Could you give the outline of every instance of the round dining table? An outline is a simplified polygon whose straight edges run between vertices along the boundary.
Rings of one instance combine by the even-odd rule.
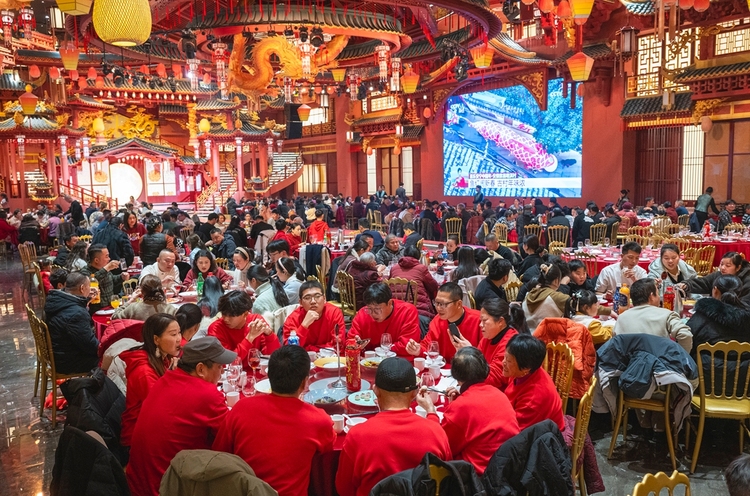
[[[745,259],[750,259],[750,240],[738,239],[730,239],[726,240],[716,239],[708,239],[710,240],[692,241],[691,245],[696,248],[701,248],[705,246],[714,246],[715,248],[713,267],[719,266],[720,262],[724,255],[730,252],[736,252],[745,255]]]

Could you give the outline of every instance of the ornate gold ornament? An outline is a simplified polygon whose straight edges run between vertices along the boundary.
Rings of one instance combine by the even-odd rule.
[[[125,112],[135,115],[124,122],[119,130],[123,136],[129,139],[137,138],[142,139],[147,139],[151,137],[156,129],[158,122],[143,108],[139,108],[132,104]]]
[[[55,116],[55,117],[58,127],[62,128],[67,126],[69,122],[70,114],[68,113],[62,113]]]
[[[709,114],[713,113],[713,111],[723,103],[725,99],[721,98],[716,99],[696,100],[695,107],[692,116],[692,120],[695,125],[699,125],[702,117]]]

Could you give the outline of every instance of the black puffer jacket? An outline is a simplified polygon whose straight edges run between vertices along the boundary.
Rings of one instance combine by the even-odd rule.
[[[492,457],[483,476],[483,481],[488,495],[507,496],[523,495],[536,496],[562,496],[575,494],[571,474],[572,466],[569,449],[557,425],[552,420],[544,420],[525,429],[504,443]]]
[[[712,290],[714,283],[718,277],[722,275],[720,271],[715,271],[704,277],[696,277],[684,282],[688,285],[689,293],[710,294]],[[742,282],[742,288],[740,292],[740,296],[745,303],[750,305],[750,264],[744,263],[736,275]]]
[[[118,260],[125,259],[128,265],[132,265],[134,258],[134,252],[127,234],[119,228],[115,228],[112,224],[108,224],[98,231],[92,240],[92,244],[103,244],[108,248],[109,254],[111,260]]]
[[[48,294],[45,306],[45,313],[52,344],[57,372],[68,374],[87,372],[98,365],[98,342],[95,336],[87,306],[87,299],[61,290],[53,290]]]
[[[440,481],[439,493],[456,496],[485,496],[492,493],[485,492],[483,485],[474,468],[470,463],[463,461],[444,461],[432,453],[427,453],[420,464],[416,468],[403,471],[382,480],[370,491],[370,496],[427,496],[436,494],[436,481],[431,477],[430,466],[435,466],[447,470],[448,474]]]
[[[167,242],[166,235],[162,233],[155,233],[151,234],[147,234],[142,237],[140,243],[140,256],[143,263],[144,267],[155,263],[159,255],[159,253],[167,247]]]

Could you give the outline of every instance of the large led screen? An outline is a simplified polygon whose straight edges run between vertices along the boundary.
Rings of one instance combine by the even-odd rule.
[[[486,197],[580,197],[582,170],[582,99],[577,96],[575,108],[570,108],[570,96],[563,98],[561,79],[549,80],[548,111],[541,111],[535,100],[525,87],[518,86],[451,97],[447,102],[444,129],[444,194],[451,196],[473,196],[476,185],[481,185]]]

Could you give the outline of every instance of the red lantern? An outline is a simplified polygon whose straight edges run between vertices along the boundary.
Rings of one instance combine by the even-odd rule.
[[[698,12],[702,12],[707,10],[710,6],[710,0],[695,0],[694,3],[694,9]]]
[[[94,67],[90,67],[87,72],[87,78],[90,79],[97,79],[97,72],[95,68]]]
[[[694,7],[694,0],[679,0],[679,7],[684,10],[687,10]]]
[[[149,75],[150,73],[150,69],[148,65],[144,64],[143,64],[140,69],[140,72],[145,75]]]
[[[95,87],[100,89],[104,87],[104,78],[101,76],[97,76],[95,79]]]
[[[204,73],[203,78],[203,85],[206,86],[210,86],[211,82],[211,78],[210,73]]]
[[[177,78],[181,78],[182,76],[182,67],[178,64],[173,64],[172,67],[172,71],[175,77]]]
[[[540,9],[543,13],[547,13],[551,12],[554,7],[554,3],[553,0],[539,0],[538,4]]]
[[[41,76],[41,72],[38,66],[37,65],[33,65],[29,67],[29,77],[33,79],[37,79]]]
[[[297,110],[300,121],[305,122],[308,120],[312,108],[305,104],[303,104]]]
[[[68,75],[71,81],[75,81],[79,79],[79,75],[77,70],[71,70],[73,71],[69,71]]]
[[[60,79],[60,71],[59,69],[55,67],[51,67],[49,70],[49,75],[51,79],[55,80]]]
[[[433,113],[431,108],[430,107],[426,107],[423,111],[423,116],[425,119],[429,119],[432,117]]]
[[[157,66],[156,71],[158,76],[164,78],[168,77],[167,76],[165,65],[163,63],[159,63]]]
[[[85,89],[88,85],[87,81],[85,78],[81,77],[78,80],[78,86],[80,90],[81,90]]]
[[[558,5],[557,10],[557,16],[563,19],[570,18],[572,14],[569,2],[566,0],[562,0]]]

